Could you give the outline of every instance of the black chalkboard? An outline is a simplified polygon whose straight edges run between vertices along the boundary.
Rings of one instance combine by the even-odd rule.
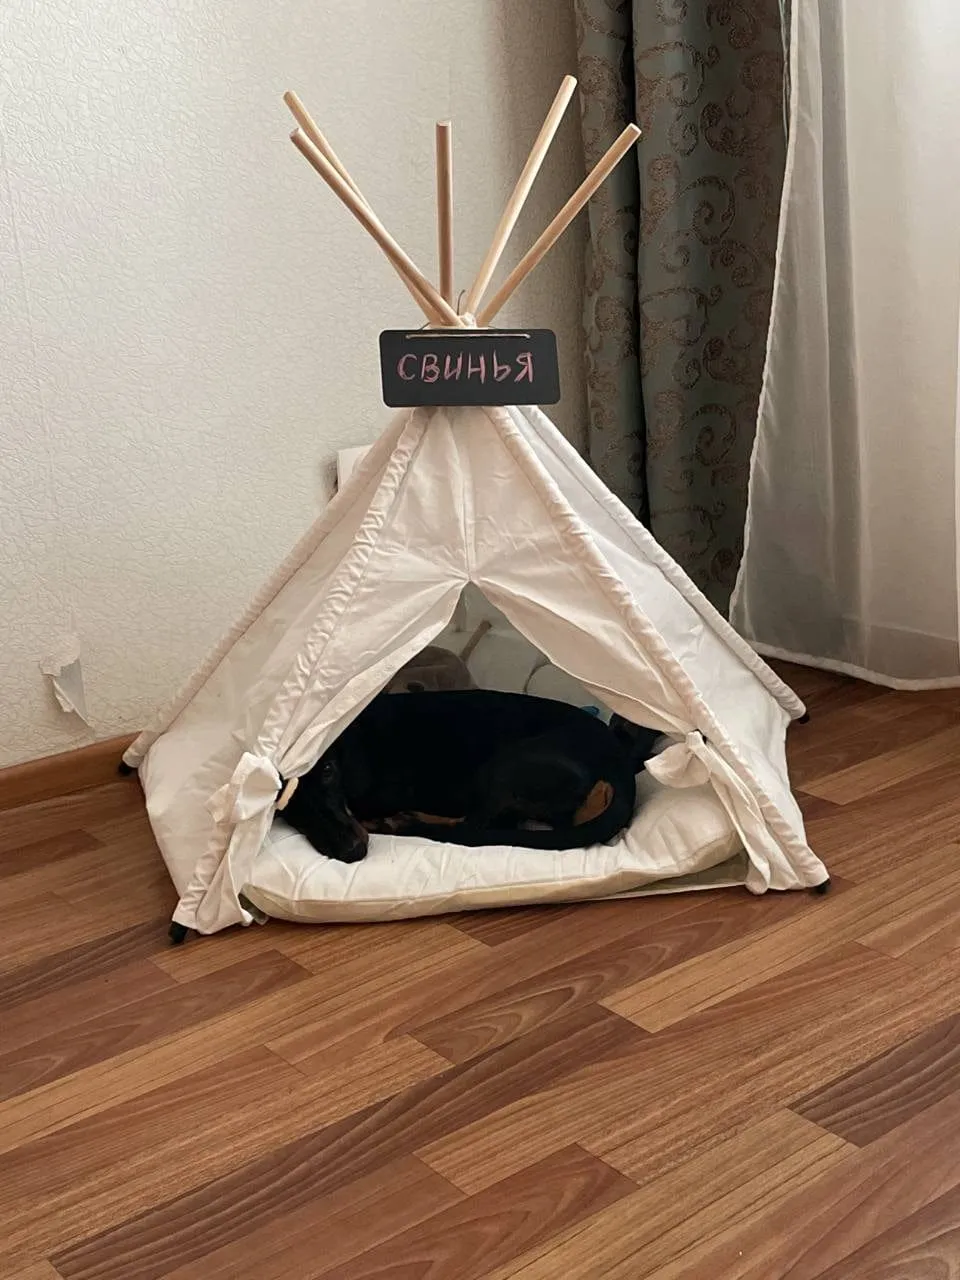
[[[385,404],[391,407],[486,405],[553,405],[561,398],[556,338],[551,330],[483,329],[384,330],[380,336],[382,394]]]

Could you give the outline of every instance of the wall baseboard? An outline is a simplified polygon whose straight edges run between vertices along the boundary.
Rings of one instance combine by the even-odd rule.
[[[83,791],[116,781],[122,754],[134,740],[135,734],[97,742],[77,749],[0,769],[0,811],[6,810]]]

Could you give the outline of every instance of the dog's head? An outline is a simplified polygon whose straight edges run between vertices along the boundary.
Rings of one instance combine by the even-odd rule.
[[[367,855],[369,840],[369,834],[352,813],[345,794],[341,765],[336,755],[330,753],[318,763],[309,793],[309,812],[302,816],[307,819],[305,829],[311,842],[318,851],[336,860],[348,863],[360,862]]]

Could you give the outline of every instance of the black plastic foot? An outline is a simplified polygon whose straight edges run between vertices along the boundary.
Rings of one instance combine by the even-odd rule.
[[[830,892],[831,886],[831,881],[829,878],[812,888],[813,893],[821,896]]]
[[[168,934],[171,943],[177,946],[182,945],[185,941],[189,931],[187,927],[174,921],[170,926]]]
[[[810,716],[809,712],[805,712],[802,716],[798,718],[797,723],[800,724],[806,724],[810,722]]]
[[[117,771],[119,775],[125,777],[130,776],[136,772],[135,768],[122,760],[118,766]]]

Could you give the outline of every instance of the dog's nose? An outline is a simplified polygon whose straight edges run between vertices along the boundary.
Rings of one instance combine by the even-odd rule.
[[[354,843],[344,855],[343,861],[350,863],[355,863],[361,861],[366,857],[368,850],[368,839],[365,837]]]

